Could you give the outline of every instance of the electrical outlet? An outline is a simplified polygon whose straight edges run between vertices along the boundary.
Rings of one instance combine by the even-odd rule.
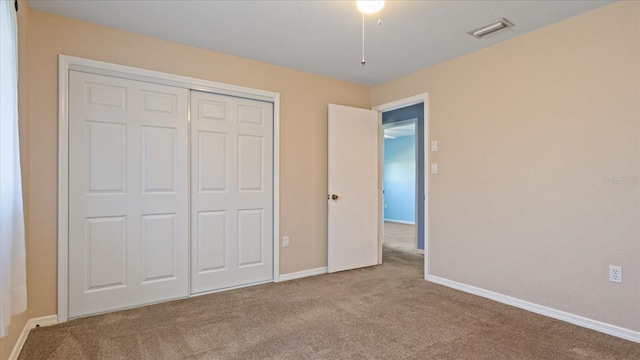
[[[623,267],[610,265],[609,268],[609,281],[611,282],[618,283],[622,283],[622,268]]]
[[[282,246],[285,247],[289,247],[289,236],[283,236],[282,242]]]

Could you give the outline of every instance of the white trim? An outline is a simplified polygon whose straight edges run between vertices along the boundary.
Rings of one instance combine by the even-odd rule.
[[[60,65],[66,65],[66,70],[76,70],[96,74],[119,77],[133,80],[142,81],[182,88],[207,92],[214,92],[220,94],[272,102],[278,97],[279,93],[216,82],[138,68],[82,58],[64,55],[59,55],[59,61]]]
[[[430,164],[430,160],[429,155],[430,151],[429,140],[429,93],[423,93],[417,95],[376,106],[371,109],[381,112],[384,112],[421,103],[424,104],[424,159],[424,186],[425,198],[423,199],[424,203],[424,231],[425,237],[424,246],[425,250],[424,263],[424,277],[426,281],[429,276],[429,258],[430,254],[428,245],[429,241],[429,210],[428,206],[429,202],[429,190],[428,186],[430,173],[429,174]]]
[[[385,142],[384,139],[384,127],[382,124],[382,112],[378,111],[378,151],[378,224],[378,265],[382,264],[382,252],[384,240],[384,200],[384,146]]]
[[[417,95],[398,100],[380,105],[373,107],[372,110],[381,112],[385,112],[394,110],[414,105],[421,103],[425,103],[425,110],[427,105],[428,97],[428,93],[423,93]]]
[[[68,121],[68,73],[72,59],[64,56],[60,55],[59,60],[58,79],[59,83],[58,94],[58,120],[59,124],[58,133],[58,271],[57,318],[58,322],[65,322],[68,318],[68,209],[68,201],[69,197],[68,186],[69,181],[68,174],[68,130],[69,126]]]
[[[8,360],[17,360],[29,334],[30,330],[38,326],[48,326],[57,324],[57,315],[51,315],[49,316],[39,317],[28,320],[23,329],[11,353],[8,358]]]
[[[429,275],[427,281],[442,285],[468,293],[486,298],[522,309],[563,321],[610,335],[635,342],[640,343],[640,332],[624,328],[559,310],[530,302],[495,292],[435,276]]]
[[[274,127],[273,132],[273,195],[273,259],[273,282],[278,282],[280,278],[280,271],[279,267],[280,261],[280,255],[279,251],[280,247],[280,226],[279,228],[280,220],[280,178],[279,176],[280,170],[280,94],[279,93],[274,93],[273,104]]]
[[[429,265],[430,263],[429,258],[430,254],[428,245],[429,243],[429,191],[430,161],[430,156],[429,156],[431,147],[427,144],[430,144],[429,131],[430,126],[429,111],[429,94],[427,93],[419,95],[423,97],[424,105],[424,159],[425,163],[423,168],[424,174],[424,192],[425,196],[424,203],[424,235],[425,233],[424,247],[423,251],[425,252],[424,261],[424,275],[425,281],[429,274]]]
[[[311,269],[292,273],[282,274],[280,277],[280,282],[285,281],[297,279],[307,277],[319,275],[328,273],[328,268],[326,267],[321,267],[319,268]]]
[[[400,220],[384,218],[385,223],[386,222],[390,222],[403,224],[412,225],[416,225],[415,221],[410,221]]]
[[[57,323],[68,321],[68,194],[68,97],[68,74],[70,70],[74,70],[171,86],[263,101],[272,102],[274,111],[273,158],[273,282],[279,281],[279,226],[280,216],[279,185],[280,121],[280,94],[276,92],[254,89],[199,79],[170,74],[64,55],[59,55],[58,78],[58,121],[59,125],[58,130],[58,288]]]

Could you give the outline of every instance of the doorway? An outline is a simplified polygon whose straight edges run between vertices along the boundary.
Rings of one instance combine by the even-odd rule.
[[[393,222],[393,228],[403,228],[394,224],[415,225],[415,238],[413,251],[424,251],[424,201],[417,201],[424,198],[424,102],[388,111],[382,113],[382,123],[384,131],[384,149],[383,182],[384,203],[386,207],[383,211],[385,222]],[[406,234],[397,239],[405,239],[410,229],[395,232]]]
[[[416,119],[416,180],[417,184],[415,193],[416,215],[415,220],[416,224],[417,250],[424,253],[424,278],[426,279],[429,273],[428,228],[428,184],[427,165],[429,160],[427,149],[425,145],[428,135],[429,124],[428,119],[428,93],[421,94],[387,103],[374,107],[373,110],[381,112],[380,121],[381,126],[413,119]],[[383,220],[384,208],[384,202],[381,202],[379,210],[381,214],[379,227],[381,235],[385,233]],[[380,184],[380,192],[384,192],[383,185],[382,159],[381,159]],[[383,241],[379,241],[379,262],[382,263],[382,245]],[[380,138],[382,152],[384,140],[381,133]]]
[[[417,138],[416,134],[417,118],[407,120],[383,124],[383,215],[384,226],[383,243],[387,248],[397,251],[412,253],[418,252],[417,221],[417,205],[416,196],[418,192],[417,183]]]

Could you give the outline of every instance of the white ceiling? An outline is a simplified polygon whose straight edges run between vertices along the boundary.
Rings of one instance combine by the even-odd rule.
[[[607,4],[614,1],[580,1],[387,1],[381,13],[382,25],[377,26],[377,15],[367,15],[366,20],[366,66],[361,66],[361,15],[356,8],[355,1],[270,1],[132,0],[115,1],[93,0],[75,1],[53,0],[27,0],[31,8],[172,41],[340,79],[369,86],[376,85],[531,31]],[[465,33],[488,24],[503,17],[514,23],[515,27],[479,40]]]

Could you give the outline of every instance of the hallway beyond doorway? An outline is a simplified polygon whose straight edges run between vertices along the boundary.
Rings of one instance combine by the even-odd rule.
[[[416,253],[415,236],[416,227],[415,225],[384,221],[384,233],[383,246],[387,247],[394,250],[410,253]]]

